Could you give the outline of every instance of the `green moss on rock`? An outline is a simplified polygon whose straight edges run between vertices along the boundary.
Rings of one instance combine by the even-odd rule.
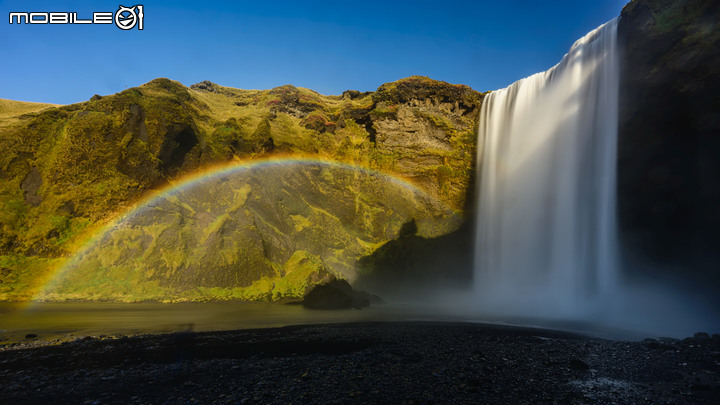
[[[321,284],[325,284],[341,276],[331,272],[320,257],[311,254],[306,251],[296,251],[282,267],[283,276],[276,281],[272,293],[273,301],[299,301],[316,285]]]
[[[390,171],[411,180],[452,208],[461,209],[470,180],[466,167],[472,165],[472,139],[481,95],[470,88],[414,77],[381,86],[376,93],[347,92],[344,96],[323,96],[313,91],[288,85],[269,90],[239,90],[204,81],[189,88],[164,77],[113,95],[92,98],[86,102],[40,110],[19,110],[19,115],[0,117],[0,249],[0,256],[21,258],[36,265],[29,266],[39,277],[45,272],[37,266],[73,255],[86,237],[155,191],[197,170],[230,160],[292,154],[338,160],[366,168]],[[270,280],[298,246],[321,244],[328,233],[335,242],[311,253],[322,257],[326,264],[343,271],[366,250],[392,237],[412,210],[420,209],[413,201],[401,215],[377,207],[369,195],[384,190],[368,181],[357,182],[356,176],[338,176],[335,186],[316,181],[310,209],[300,210],[288,199],[277,207],[251,206],[262,200],[258,191],[246,192],[240,207],[234,207],[253,221],[217,220],[226,213],[213,213],[208,220],[200,207],[188,208],[179,218],[193,218],[182,225],[176,218],[171,231],[148,222],[108,240],[108,251],[87,263],[87,284],[79,283],[73,297],[112,297],[116,299],[208,299],[214,295],[244,299],[245,289],[258,283],[252,299],[267,300],[268,288],[259,280]],[[377,141],[384,131],[379,122],[394,123],[401,129],[400,114],[411,108],[422,124],[447,134],[447,150],[428,148],[419,155],[413,148],[394,149]],[[151,266],[149,273],[112,287],[111,278],[134,273],[143,259]],[[188,275],[187,269],[204,262],[218,270],[217,276]],[[30,285],[10,276],[7,286],[17,296],[31,296],[20,291]],[[201,230],[202,241],[196,241],[190,224],[207,221],[207,227]],[[449,166],[442,179],[424,169],[434,165]],[[83,295],[81,286],[101,287],[99,292]],[[15,266],[6,266],[10,274],[29,274]],[[253,246],[241,260],[236,253],[244,246]],[[399,137],[413,137],[411,131],[399,131]],[[238,230],[251,230],[243,237],[237,237]],[[138,292],[129,298],[124,294],[134,289]],[[204,292],[185,289],[190,284]],[[402,202],[400,195],[389,197]]]

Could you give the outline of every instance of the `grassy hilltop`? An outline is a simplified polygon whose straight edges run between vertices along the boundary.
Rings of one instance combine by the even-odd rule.
[[[341,96],[324,96],[313,91],[288,85],[268,90],[239,90],[204,81],[189,87],[164,78],[109,96],[95,96],[86,102],[64,106],[4,101],[0,104],[0,204],[0,299],[28,299],[51,270],[66,261],[89,236],[150,194],[193,173],[222,164],[281,156],[315,157],[393,174],[408,180],[450,209],[464,209],[472,179],[477,121],[482,95],[466,86],[449,84],[422,77],[412,77],[383,85],[375,92],[346,91]],[[353,186],[358,176],[339,186],[361,197],[350,215],[340,202],[325,211],[342,225],[363,219],[382,224],[362,230],[343,225],[340,249],[347,253],[339,259],[321,248],[314,252],[332,268],[352,267],[354,260],[398,236],[402,224],[410,220],[443,216],[434,208],[392,216],[389,211],[401,212],[377,198],[377,188]],[[267,248],[253,249],[269,237],[259,229],[245,246],[238,246],[220,267],[253,273],[256,265],[266,268],[255,277],[205,283],[207,289],[247,287],[261,277],[281,277],[287,273],[281,270],[294,251],[288,241],[301,240],[298,212],[288,212],[268,222],[280,249],[271,254]],[[193,255],[177,240],[164,248],[182,252],[166,276],[168,280],[189,269]],[[322,202],[331,200],[330,187],[315,200],[305,197],[298,210],[309,213],[306,206],[325,209]],[[420,236],[436,237],[454,230],[455,222],[430,231],[420,221]],[[269,207],[274,201],[265,199],[263,204],[246,208],[244,214],[257,219],[262,207]],[[286,193],[295,194],[293,187],[308,187],[307,181],[283,182]],[[248,250],[257,252],[257,260],[250,264],[237,261]],[[323,231],[315,216],[309,222],[317,232]],[[308,180],[320,189],[329,186]],[[313,250],[312,242],[299,250]],[[150,293],[142,299],[159,298]],[[179,230],[169,227],[168,234]]]

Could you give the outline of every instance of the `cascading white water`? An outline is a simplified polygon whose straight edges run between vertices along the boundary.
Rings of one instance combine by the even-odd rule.
[[[616,160],[619,66],[616,38],[617,18],[591,32],[575,43],[559,64],[549,70],[521,80],[504,89],[492,92],[486,97],[482,106],[478,139],[479,178],[479,200],[475,258],[475,288],[483,310],[520,315],[566,316],[586,309],[600,297],[611,295],[617,283],[616,210]]]

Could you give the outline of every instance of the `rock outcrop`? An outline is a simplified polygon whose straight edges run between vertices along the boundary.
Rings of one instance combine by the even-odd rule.
[[[283,267],[284,274],[280,281],[276,282],[273,289],[273,301],[283,301],[291,303],[301,303],[305,308],[318,309],[343,309],[368,307],[370,303],[366,293],[355,290],[342,275],[333,271],[325,264],[321,258],[304,251],[296,251]]]
[[[376,151],[393,159],[393,170],[405,175],[436,195],[445,195],[459,207],[469,202],[467,196],[474,180],[477,123],[482,95],[463,85],[451,85],[422,77],[414,76],[400,81],[381,85],[372,97],[375,107],[369,114]]]

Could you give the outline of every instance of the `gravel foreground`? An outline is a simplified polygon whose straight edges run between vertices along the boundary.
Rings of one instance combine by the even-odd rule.
[[[699,334],[683,340],[665,339],[638,342],[612,341],[555,331],[477,324],[429,322],[395,322],[318,325],[203,333],[188,332],[127,337],[90,337],[60,344],[29,338],[23,343],[0,348],[0,397],[5,404],[42,403],[99,404],[188,403],[372,403],[395,404],[450,403],[478,403],[671,404],[720,403],[720,335]]]

